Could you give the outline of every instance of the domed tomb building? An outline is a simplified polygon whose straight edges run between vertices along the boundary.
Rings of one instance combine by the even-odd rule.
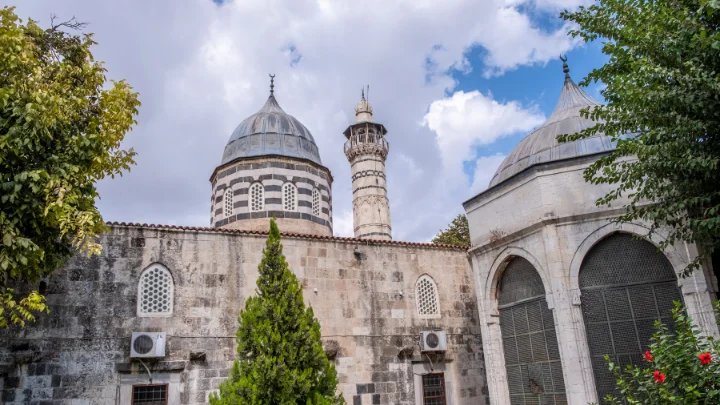
[[[270,218],[275,217],[280,228],[285,232],[332,236],[332,196],[331,187],[333,180],[330,170],[322,164],[318,148],[311,133],[299,120],[283,111],[274,95],[274,85],[271,81],[271,93],[264,106],[256,113],[243,120],[232,134],[224,150],[221,163],[212,174],[211,223],[212,227],[257,231],[267,231]]]
[[[648,346],[655,319],[669,324],[674,300],[683,302],[698,328],[707,335],[718,336],[718,328],[713,316],[712,301],[717,290],[715,278],[707,267],[696,271],[690,277],[679,279],[676,275],[697,256],[696,247],[679,243],[661,251],[657,247],[666,234],[662,229],[648,237],[649,223],[617,223],[613,220],[625,212],[626,200],[621,199],[610,206],[597,206],[595,201],[613,189],[613,185],[588,183],[584,178],[584,170],[593,162],[614,150],[616,143],[604,134],[560,144],[556,136],[577,133],[596,124],[582,116],[581,110],[600,105],[571,80],[568,65],[564,64],[565,79],[557,105],[546,122],[518,143],[497,170],[488,188],[463,204],[468,218],[471,241],[470,253],[476,288],[486,367],[493,375],[488,380],[489,402],[494,405],[529,404],[582,405],[601,402],[606,394],[618,395],[612,375],[603,356],[607,354],[619,366],[638,363]]]

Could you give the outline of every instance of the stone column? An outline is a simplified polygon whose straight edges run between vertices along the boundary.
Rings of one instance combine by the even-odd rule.
[[[547,294],[548,304],[554,315],[555,327],[561,359],[567,399],[569,405],[582,405],[598,402],[585,331],[582,312],[580,305],[579,294],[574,294],[569,287],[566,267],[563,262],[556,225],[552,224],[545,226],[542,231],[548,271],[550,275],[552,286],[552,292]]]

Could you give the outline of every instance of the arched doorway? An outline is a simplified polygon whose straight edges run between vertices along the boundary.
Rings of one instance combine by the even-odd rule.
[[[545,291],[541,278],[530,262],[523,258],[515,257],[507,266],[500,280],[498,298],[501,330],[511,404],[516,405],[544,404],[559,405],[567,403],[564,383],[552,311],[548,307],[545,297]]]
[[[581,300],[598,396],[601,401],[608,394],[616,395],[614,378],[603,356],[609,354],[612,361],[624,368],[627,364],[640,364],[643,360],[642,354],[647,348],[651,337],[655,331],[654,322],[659,319],[668,326],[672,327],[671,311],[674,301],[683,301],[671,262],[653,244],[624,233],[616,233],[600,241],[588,252],[581,265],[579,276]]]

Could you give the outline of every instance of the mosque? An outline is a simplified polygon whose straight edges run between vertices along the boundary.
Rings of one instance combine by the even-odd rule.
[[[281,108],[272,87],[265,105],[235,128],[211,177],[210,228],[111,222],[110,231],[101,237],[102,253],[94,257],[77,256],[37,287],[47,296],[52,311],[33,325],[0,333],[0,394],[4,404],[203,404],[228,375],[235,356],[236,315],[253,292],[270,217],[276,218],[283,235],[284,252],[322,326],[323,347],[338,371],[338,389],[352,405],[473,405],[588,404],[613,391],[613,382],[602,357],[607,354],[620,364],[639,363],[656,319],[668,321],[673,300],[682,301],[703,334],[719,336],[711,302],[716,297],[717,281],[710,262],[687,278],[675,277],[697,254],[696,246],[678,243],[660,253],[661,231],[646,239],[647,223],[618,224],[612,221],[622,212],[622,206],[598,207],[594,202],[610,188],[586,183],[582,170],[616,146],[610,138],[602,135],[559,145],[556,135],[576,132],[593,125],[579,110],[599,104],[574,83],[565,64],[563,88],[556,107],[546,122],[522,140],[502,163],[486,190],[462,203],[470,225],[471,247],[394,241],[385,171],[392,132],[373,120],[373,109],[363,95],[355,109],[356,119],[344,131],[344,152],[351,167],[354,238],[332,237],[332,174],[323,162],[310,130]]]

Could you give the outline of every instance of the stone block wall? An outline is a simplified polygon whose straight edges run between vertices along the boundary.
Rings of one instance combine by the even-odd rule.
[[[3,403],[102,404],[125,404],[131,386],[148,377],[143,365],[130,359],[130,334],[135,331],[162,331],[167,333],[166,358],[146,362],[155,382],[167,382],[181,404],[206,403],[208,395],[227,377],[235,355],[235,335],[238,311],[243,307],[245,298],[253,294],[265,236],[248,232],[186,228],[176,229],[117,224],[102,238],[103,252],[97,257],[76,256],[46,282],[46,293],[52,312],[22,330],[13,328],[0,334],[0,387]],[[486,404],[485,372],[473,283],[466,254],[461,250],[419,244],[379,243],[340,238],[283,237],[287,260],[303,285],[306,302],[312,306],[321,323],[324,342],[337,348],[334,360],[338,371],[339,389],[349,404],[417,404],[416,374],[432,361],[435,371],[445,371],[449,404]],[[137,317],[137,286],[142,270],[155,263],[161,263],[171,271],[175,286],[173,315],[166,317]],[[417,318],[414,286],[417,278],[426,273],[438,284],[441,318],[429,320]],[[448,332],[448,351],[443,355],[423,356],[419,350],[419,331],[438,327]]]

